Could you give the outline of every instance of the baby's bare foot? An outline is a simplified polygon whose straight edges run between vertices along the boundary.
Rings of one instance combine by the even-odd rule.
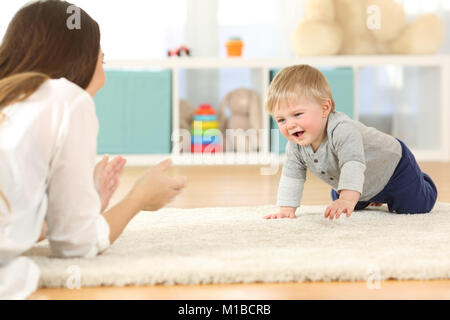
[[[101,212],[103,212],[108,206],[110,200],[112,196],[116,190],[118,186],[119,181],[119,177],[121,173],[126,162],[126,160],[120,156],[116,156],[115,158],[108,162],[110,156],[106,155],[95,167],[94,172],[94,181],[96,189],[100,197],[101,203]]]

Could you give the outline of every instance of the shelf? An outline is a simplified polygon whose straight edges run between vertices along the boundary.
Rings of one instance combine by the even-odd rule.
[[[298,64],[308,64],[318,66],[341,67],[355,67],[396,65],[405,66],[440,66],[447,60],[450,55],[357,55],[353,56],[343,55],[339,56],[305,57],[289,59],[259,59],[237,58],[206,58],[194,57],[190,58],[186,57],[176,58],[140,60],[118,60],[106,61],[106,68],[182,68],[191,69],[214,68],[275,68]]]
[[[351,56],[343,55],[339,56],[304,57],[289,59],[209,58],[191,57],[139,60],[121,60],[107,61],[105,70],[135,70],[139,71],[160,69],[171,70],[171,99],[172,103],[171,116],[172,133],[179,127],[179,83],[181,70],[190,69],[248,68],[261,70],[261,78],[255,89],[260,92],[261,97],[265,97],[270,80],[269,75],[270,71],[297,64],[308,64],[322,68],[328,67],[333,68],[340,67],[353,69],[354,82],[353,113],[354,120],[358,120],[358,92],[357,79],[362,68],[369,67],[384,67],[388,66],[411,67],[429,67],[438,68],[440,72],[436,85],[439,90],[439,105],[435,112],[439,112],[439,148],[427,150],[413,150],[418,161],[450,161],[450,94],[449,90],[450,84],[450,55],[359,55]],[[270,138],[268,134],[263,137],[263,150],[258,154],[239,155],[231,153],[222,158],[208,155],[201,157],[197,154],[180,154],[174,151],[170,154],[160,155],[127,155],[130,164],[137,165],[151,165],[169,156],[173,158],[175,164],[183,165],[198,164],[217,164],[221,165],[236,164],[264,164],[263,158],[272,157],[270,150]],[[263,128],[269,133],[270,125],[270,116],[263,110]],[[172,138],[172,150],[178,150],[177,142]],[[272,162],[283,158],[272,158]],[[239,158],[243,161],[234,161],[230,160]]]
[[[258,153],[237,153],[227,152],[229,153],[207,154],[184,153],[182,154],[150,154],[152,155],[132,154],[123,155],[127,160],[127,166],[152,166],[168,158],[171,158],[174,165],[186,166],[205,165],[247,165],[270,166],[273,168],[278,165],[283,163],[285,158],[285,154],[270,153],[266,154]],[[421,150],[412,149],[412,151],[418,161],[436,161],[436,159],[440,157],[439,151]],[[97,155],[96,162],[100,161],[104,155]],[[110,158],[112,158],[118,154],[109,154]]]

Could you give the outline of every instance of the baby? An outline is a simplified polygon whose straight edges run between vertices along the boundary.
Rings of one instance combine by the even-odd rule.
[[[332,203],[324,212],[325,219],[339,218],[344,212],[348,218],[354,210],[361,210],[372,204],[379,205],[386,203],[390,212],[405,213],[426,213],[431,211],[436,201],[437,193],[435,185],[429,176],[421,171],[412,153],[402,141],[352,119],[342,113],[335,111],[335,105],[330,87],[325,77],[319,70],[307,65],[297,65],[285,68],[277,74],[270,85],[266,103],[267,110],[276,121],[283,136],[287,138],[286,155],[278,190],[277,204],[280,208],[278,213],[265,216],[266,219],[287,218],[295,218],[295,212],[300,203],[307,169],[331,186]]]

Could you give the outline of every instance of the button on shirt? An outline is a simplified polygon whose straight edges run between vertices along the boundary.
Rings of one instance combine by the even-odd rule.
[[[312,149],[311,145],[301,146],[289,140],[286,149],[286,157],[281,176],[278,192],[277,205],[282,206],[296,207],[300,206],[300,202],[306,177],[306,169],[310,171],[337,191],[346,190],[353,190],[361,193],[360,201],[365,201],[370,199],[381,191],[386,185],[393,173],[402,155],[401,145],[395,138],[376,129],[353,120],[344,114],[336,111],[329,114],[327,129],[327,134],[316,152]]]

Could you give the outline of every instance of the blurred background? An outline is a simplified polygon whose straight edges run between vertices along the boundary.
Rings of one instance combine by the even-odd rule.
[[[228,93],[238,88],[248,88],[260,95],[260,106],[262,110],[265,91],[261,86],[261,78],[270,80],[280,68],[247,67],[245,62],[237,67],[223,67],[221,60],[227,58],[226,42],[237,36],[244,44],[241,59],[260,61],[291,61],[296,64],[302,61],[294,51],[292,38],[298,24],[307,14],[307,0],[129,0],[125,1],[105,0],[77,0],[72,2],[84,9],[99,23],[101,30],[101,45],[104,50],[108,82],[96,99],[101,128],[99,139],[99,153],[166,154],[172,151],[171,133],[183,120],[192,121],[192,110],[207,102],[217,111]],[[371,55],[358,54],[358,58],[371,57],[367,66],[351,66],[351,56],[332,55],[349,61],[350,67],[317,65],[326,73],[338,102],[338,109],[366,124],[398,137],[417,150],[420,160],[450,160],[450,138],[441,121],[448,98],[442,90],[449,88],[448,77],[443,74],[450,49],[450,0],[396,0],[403,8],[408,23],[425,14],[436,13],[443,22],[444,38],[437,51],[417,59],[417,65],[410,63],[406,66],[399,64],[401,57],[378,61]],[[182,59],[168,56],[168,51],[183,45],[190,50],[190,59],[198,59],[200,67],[208,59],[215,59],[210,68],[177,68],[177,84],[173,84],[174,70],[166,60]],[[0,39],[15,12],[28,1],[10,0],[0,2]],[[128,68],[129,61],[142,61],[142,68]],[[189,103],[191,110],[180,110],[181,100]],[[429,65],[427,60],[438,57],[436,65]],[[280,139],[280,154],[284,151],[284,141]],[[179,121],[173,121],[173,117],[180,117]],[[159,92],[156,96],[147,92]],[[272,122],[269,127],[277,128]],[[261,122],[268,120],[262,116]]]
[[[269,57],[286,58],[295,57],[291,44],[291,35],[297,23],[304,15],[306,0],[139,0],[119,1],[115,0],[75,0],[70,2],[79,6],[89,13],[101,26],[102,44],[107,59],[120,60],[158,58],[166,57],[167,49],[182,44],[187,44],[194,48],[193,53],[197,56],[226,56],[224,43],[228,37],[238,35],[245,39],[245,56],[251,58],[265,58]],[[396,0],[404,6],[408,19],[412,20],[422,14],[432,12],[437,13],[444,19],[447,35],[450,27],[450,0]],[[3,0],[0,5],[0,39],[12,17],[23,4],[30,2],[25,0]],[[441,52],[450,54],[450,38],[446,37]]]

